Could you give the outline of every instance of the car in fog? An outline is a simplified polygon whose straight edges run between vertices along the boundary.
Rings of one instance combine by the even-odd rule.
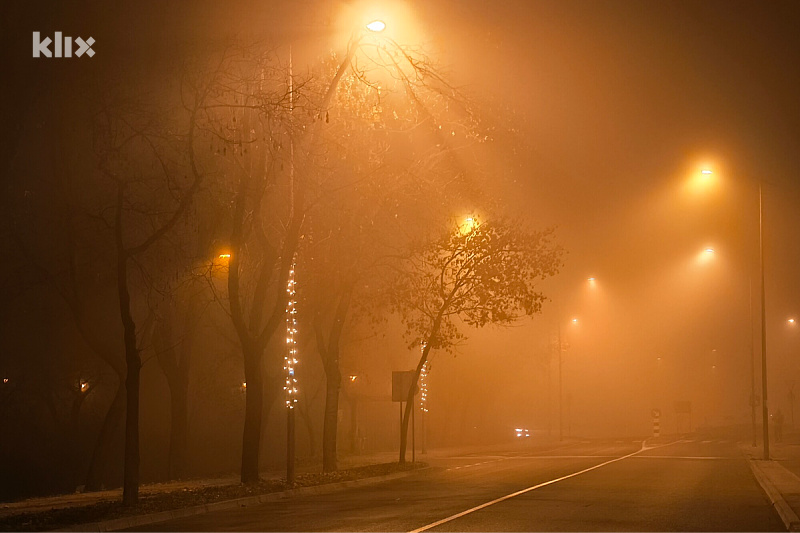
[[[526,438],[530,437],[530,433],[528,429],[524,428],[515,428],[515,436],[518,438]]]

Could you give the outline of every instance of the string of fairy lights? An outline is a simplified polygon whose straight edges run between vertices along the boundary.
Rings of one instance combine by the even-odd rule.
[[[295,373],[295,367],[298,363],[297,354],[297,322],[296,295],[295,288],[296,284],[295,277],[295,262],[293,261],[288,277],[287,286],[286,327],[287,334],[286,338],[287,348],[284,363],[284,369],[286,376],[284,389],[286,396],[286,407],[292,410],[297,402],[297,381]]]
[[[420,411],[424,413],[428,413],[427,400],[428,387],[427,384],[427,376],[428,372],[429,362],[426,360],[422,367],[420,374]],[[421,351],[424,352],[425,346],[424,342],[421,345]]]

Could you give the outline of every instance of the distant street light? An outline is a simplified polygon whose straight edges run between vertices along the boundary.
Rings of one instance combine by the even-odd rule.
[[[794,318],[789,318],[787,321],[789,325],[790,325],[794,326],[796,322]]]
[[[752,276],[748,268],[749,307],[750,341],[751,385],[750,398],[752,433],[752,447],[757,447],[757,417],[756,389],[755,366],[754,338],[753,327],[752,284]],[[716,255],[717,252],[712,248],[707,248],[702,252],[707,256]]]
[[[379,33],[385,30],[386,25],[383,21],[379,20],[374,20],[366,25],[366,28],[370,31],[374,33]]]

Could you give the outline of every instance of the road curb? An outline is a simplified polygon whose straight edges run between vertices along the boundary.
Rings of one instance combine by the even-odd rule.
[[[348,481],[296,488],[278,492],[274,492],[241,498],[182,508],[97,522],[87,523],[56,530],[55,531],[94,531],[98,532],[115,531],[161,522],[173,519],[189,517],[213,512],[251,506],[288,498],[295,496],[326,494],[357,487],[367,486],[408,476],[414,473],[425,471],[432,467],[429,466],[408,471]]]
[[[790,474],[783,466],[773,461],[761,461],[748,458],[748,463],[755,477],[770,500],[773,506],[778,513],[788,531],[800,531],[800,519],[792,508],[786,501],[781,493],[767,474],[763,471],[761,463],[769,463],[770,467],[784,470]]]

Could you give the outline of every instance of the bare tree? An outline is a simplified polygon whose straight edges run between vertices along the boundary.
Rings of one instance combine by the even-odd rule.
[[[422,346],[422,352],[416,367],[402,421],[400,463],[404,463],[407,444],[407,430],[418,379],[432,349],[449,349],[464,337],[458,326],[482,327],[488,325],[510,325],[519,319],[540,312],[545,295],[535,289],[535,282],[557,273],[561,264],[562,248],[554,243],[552,230],[528,231],[517,222],[500,219],[483,222],[470,218],[442,237],[421,245],[409,255],[395,276],[388,295],[391,308],[398,313],[406,326],[406,333],[413,345]]]

